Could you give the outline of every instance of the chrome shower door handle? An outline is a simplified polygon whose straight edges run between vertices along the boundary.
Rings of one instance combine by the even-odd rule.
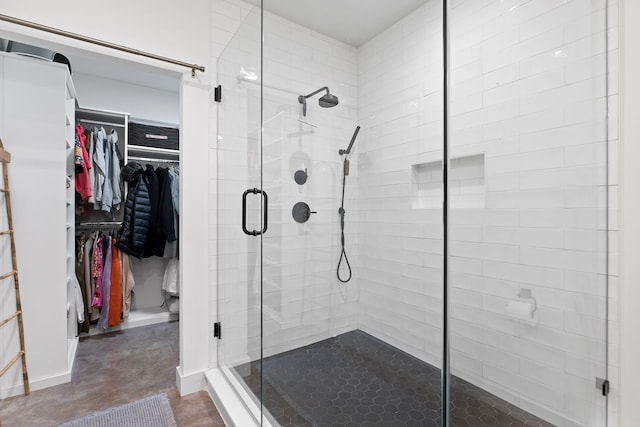
[[[262,190],[255,188],[248,189],[243,193],[242,200],[242,228],[244,233],[250,236],[257,236],[263,234],[267,231],[267,224],[268,218],[267,214],[268,208],[268,198],[267,193]],[[262,194],[264,198],[263,215],[263,227],[261,231],[255,230],[249,231],[247,228],[247,196],[250,194]]]

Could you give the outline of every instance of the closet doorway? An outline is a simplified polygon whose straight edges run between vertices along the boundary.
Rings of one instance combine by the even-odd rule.
[[[123,274],[121,322],[116,325],[86,324],[80,333],[89,335],[179,320],[178,261],[178,234],[180,152],[179,148],[180,94],[181,75],[107,56],[87,55],[83,52],[66,50],[62,53],[69,58],[73,68],[72,78],[77,92],[76,126],[97,143],[96,134],[107,135],[107,144],[115,140],[121,171],[118,175],[121,196],[119,206],[105,206],[94,197],[93,204],[75,194],[75,218],[76,236],[84,236],[85,241],[93,236],[104,235],[116,242],[117,251],[127,254],[129,259],[121,267]],[[145,229],[134,228],[132,223],[141,221],[138,210],[126,213],[127,200],[138,201],[148,196],[151,211],[148,224]],[[143,247],[132,236],[142,234],[147,239]],[[129,232],[129,236],[118,236],[124,222]],[[94,251],[93,264],[99,266],[100,262]],[[89,150],[97,160],[95,148],[90,146]],[[141,180],[147,184],[143,195]],[[95,289],[94,285],[86,285],[87,289]],[[94,320],[95,313],[89,313]]]
[[[76,255],[76,272],[79,279],[83,269],[89,273],[80,282],[85,288],[85,322],[79,325],[80,351],[85,342],[97,339],[99,334],[110,333],[127,336],[127,329],[171,322],[158,336],[145,337],[149,342],[169,340],[176,351],[179,347],[179,239],[180,119],[180,74],[107,56],[88,55],[84,52],[64,50],[63,54],[69,58],[73,68],[73,79],[77,94],[76,125],[78,130],[93,139],[93,146],[101,142],[95,135],[107,135],[106,143],[114,141],[119,160],[120,205],[106,206],[95,199],[84,199],[76,192],[74,217],[77,254],[84,256],[84,262]],[[110,296],[120,298],[117,303],[110,302],[110,308],[121,311],[121,315],[110,313],[105,323],[103,309],[96,315],[96,268],[103,267],[105,279],[110,265],[113,279],[116,266],[113,254],[119,251],[121,283],[115,293],[111,282]],[[104,251],[87,253],[102,236]],[[146,199],[150,203],[148,217],[138,208]],[[113,262],[109,263],[109,240],[114,248],[111,252]],[[87,149],[97,159],[95,146]],[[127,345],[127,340],[114,340],[119,345]],[[173,372],[162,372],[169,378],[173,378]]]
[[[66,338],[49,351],[57,353],[62,349],[68,356],[68,370],[63,376],[53,371],[47,380],[35,385],[34,390],[69,381],[72,377],[74,361],[85,343],[97,339],[105,333],[125,334],[127,329],[157,324],[168,325],[173,331],[157,339],[166,341],[170,337],[177,358],[168,373],[168,388],[175,384],[173,368],[178,365],[180,302],[179,219],[180,205],[179,188],[182,73],[176,70],[162,68],[88,50],[27,37],[18,36],[13,42],[14,49],[9,54],[29,54],[21,51],[20,45],[31,45],[56,51],[69,59],[71,74],[67,84],[67,97],[61,101],[71,108],[66,122],[60,125],[68,130],[66,147],[68,188],[65,199],[62,203],[66,205],[67,293],[65,300],[55,311],[68,319]],[[150,213],[156,227],[147,229],[147,240],[154,240],[154,244],[142,252],[128,251],[128,244],[119,244],[122,240],[119,232],[127,217],[124,213],[127,198],[143,179],[147,183],[147,195],[150,205],[171,210],[163,221],[158,207]],[[83,171],[102,169],[102,188],[98,176],[79,178],[87,181],[92,199],[75,184]],[[119,275],[120,279],[113,288],[121,288],[119,293],[107,293],[104,286],[107,276],[110,280]],[[74,293],[73,276],[86,278],[79,288],[85,291],[79,301]],[[51,331],[27,330],[27,340],[38,341]],[[117,296],[109,302],[109,309],[116,307],[116,315],[104,316],[107,296]],[[126,164],[136,171],[128,180],[120,178]],[[73,140],[80,140],[80,161],[75,157]],[[35,351],[30,357],[34,360],[47,357]],[[108,202],[104,184],[111,182]],[[99,242],[100,251],[94,250]]]

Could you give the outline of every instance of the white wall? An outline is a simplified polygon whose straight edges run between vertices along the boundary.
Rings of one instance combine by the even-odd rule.
[[[176,78],[176,88],[172,91],[159,89],[151,87],[75,72],[72,77],[78,94],[80,106],[86,108],[95,108],[104,110],[125,112],[130,114],[133,119],[146,119],[176,125],[180,122],[179,82]]]
[[[442,71],[441,14],[439,2],[434,1],[426,4],[358,48],[358,117],[363,130],[357,152],[359,165],[358,188],[358,265],[360,277],[360,293],[358,301],[359,328],[438,367],[442,352],[441,334],[442,320],[442,209],[412,209],[429,203],[417,200],[416,176],[412,176],[412,165],[433,163],[439,174],[432,177],[441,189],[442,129]],[[435,206],[442,206],[442,191],[428,199],[435,199]]]
[[[115,0],[108,3],[82,2],[71,0],[60,0],[53,2],[43,2],[36,0],[8,0],[3,2],[3,14],[122,45],[185,61],[206,65],[209,53],[208,22],[209,1],[205,0],[188,0],[184,2],[177,2],[170,0],[130,2],[126,0]],[[52,41],[55,37],[48,36]]]

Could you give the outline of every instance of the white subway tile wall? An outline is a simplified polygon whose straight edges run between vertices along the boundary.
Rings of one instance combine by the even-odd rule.
[[[245,189],[262,186],[269,194],[269,230],[263,242],[264,355],[275,354],[358,328],[439,367],[442,361],[442,212],[439,208],[442,154],[442,14],[440,1],[432,0],[357,49],[266,12],[264,46],[263,183],[259,183],[259,85],[237,79],[239,75],[260,77],[259,11],[237,0],[214,0],[212,22],[212,62],[227,48],[217,69],[226,101],[212,106],[212,119],[220,107],[219,128],[212,126],[211,167],[215,190],[209,195],[212,223],[219,224],[211,243],[218,255],[212,269],[212,311],[225,321],[225,336],[211,362],[235,365],[260,355],[259,257],[257,238],[246,237],[240,229],[240,196]],[[609,308],[609,378],[613,381],[608,416],[616,420],[617,378],[617,162],[617,0],[608,0],[608,28],[604,0],[458,0],[452,2],[451,21],[450,174],[450,320],[453,373],[558,425],[599,425],[605,415],[604,402],[595,386],[595,376],[605,376],[604,345],[607,303]],[[341,285],[334,276],[340,249],[338,208],[340,201],[342,163],[336,151],[346,146],[357,123],[362,126],[351,160],[346,193],[347,251],[355,275],[349,285]],[[507,311],[508,301],[519,300],[520,289],[530,289],[537,305],[535,326],[513,318]],[[296,97],[327,85],[340,99],[340,106],[324,110],[311,98],[304,119]],[[306,224],[298,224],[291,218],[291,206],[303,200],[316,212]],[[249,223],[259,224],[259,196],[251,196]],[[610,294],[606,301],[606,227],[610,228],[609,256]],[[294,182],[293,173],[306,167],[310,179],[302,187]],[[607,177],[610,208],[607,225]]]

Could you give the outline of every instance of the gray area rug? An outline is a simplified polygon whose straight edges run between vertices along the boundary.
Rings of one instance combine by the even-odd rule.
[[[165,393],[155,395],[127,404],[91,414],[87,416],[62,424],[60,427],[166,427],[177,427],[169,401]]]

